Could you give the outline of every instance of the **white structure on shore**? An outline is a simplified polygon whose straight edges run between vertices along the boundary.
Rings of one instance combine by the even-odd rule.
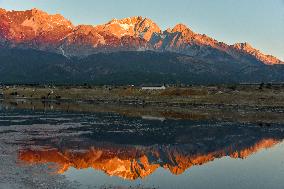
[[[156,86],[146,87],[142,87],[142,90],[165,90],[166,89],[165,85],[161,86]]]

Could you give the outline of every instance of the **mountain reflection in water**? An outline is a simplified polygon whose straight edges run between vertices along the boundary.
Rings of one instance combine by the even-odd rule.
[[[173,119],[172,115],[162,120],[151,118],[161,116],[145,109],[139,109],[124,107],[111,107],[111,114],[107,112],[110,108],[101,106],[93,107],[80,106],[81,110],[76,112],[76,108],[69,111],[70,106],[68,104],[68,111],[64,111],[65,106],[57,105],[55,110],[43,110],[40,103],[38,108],[31,103],[20,103],[16,105],[6,104],[2,107],[0,126],[0,133],[10,132],[17,133],[18,139],[13,142],[20,146],[18,158],[21,163],[29,165],[38,165],[51,163],[57,165],[57,174],[64,174],[72,168],[79,169],[92,169],[103,172],[110,176],[114,176],[131,181],[148,177],[160,168],[178,176],[194,166],[199,166],[224,157],[230,157],[236,159],[244,159],[264,149],[270,148],[284,140],[284,131],[283,124],[269,118],[281,117],[277,112],[266,117],[260,112],[254,112],[255,116],[249,116],[244,119],[237,114],[233,117],[225,116],[216,116],[223,112],[200,114],[205,116],[183,116],[187,119]],[[269,119],[268,123],[261,123],[256,120],[258,113],[263,117],[263,121]],[[33,109],[29,108],[28,104],[32,104]],[[128,112],[136,113],[129,116]]]
[[[228,156],[232,158],[239,158],[243,159],[263,149],[269,148],[281,142],[284,138],[284,131],[280,125],[261,126],[253,124],[245,124],[191,121],[175,121],[165,120],[164,122],[130,118],[117,116],[115,119],[111,116],[100,116],[101,121],[107,118],[108,124],[101,124],[67,129],[61,132],[69,133],[59,138],[53,137],[34,138],[32,147],[25,146],[19,153],[19,159],[23,162],[30,164],[35,164],[54,163],[59,167],[57,172],[61,174],[71,168],[81,169],[92,168],[96,170],[102,171],[111,176],[117,176],[124,179],[133,180],[140,178],[145,178],[153,173],[159,168],[163,168],[169,171],[174,175],[178,175],[182,173],[193,166],[198,166],[222,157]]]
[[[29,149],[19,151],[19,159],[27,163],[55,163],[59,166],[58,173],[61,174],[68,170],[71,167],[78,169],[82,169],[91,168],[102,171],[111,176],[117,176],[125,179],[134,180],[140,178],[144,178],[152,174],[157,168],[161,167],[169,170],[172,174],[177,175],[181,174],[186,170],[193,166],[202,165],[215,159],[227,156],[234,158],[245,158],[262,149],[269,148],[280,142],[280,141],[272,139],[263,139],[249,147],[234,145],[233,144],[223,149],[209,150],[206,152],[202,149],[196,147],[192,144],[182,145],[158,145],[147,147],[143,146],[113,145],[114,144],[92,146],[87,150],[67,150],[61,151],[58,149],[39,149],[35,150]]]

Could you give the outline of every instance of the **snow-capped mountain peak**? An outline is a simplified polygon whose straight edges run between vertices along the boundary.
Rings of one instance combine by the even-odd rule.
[[[105,24],[95,26],[89,25],[83,25],[75,26],[68,20],[59,14],[51,15],[43,11],[37,9],[33,9],[25,11],[7,11],[4,9],[0,9],[0,45],[22,48],[29,48],[60,53],[64,52],[64,56],[86,56],[101,52],[128,51],[134,51],[149,50],[161,52],[169,51],[201,58],[217,58],[218,60],[229,57],[233,58],[235,62],[246,62],[254,59],[259,62],[266,64],[284,64],[284,63],[275,57],[264,54],[247,43],[238,43],[234,45],[228,45],[218,41],[203,34],[194,33],[190,28],[183,24],[179,24],[172,28],[162,32],[159,26],[150,19],[139,16],[130,17],[122,19],[113,19]]]

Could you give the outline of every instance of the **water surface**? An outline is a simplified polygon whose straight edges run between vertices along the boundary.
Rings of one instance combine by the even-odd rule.
[[[25,173],[29,177],[55,177],[59,176],[69,183],[76,183],[76,188],[225,188],[281,188],[284,184],[284,126],[281,121],[267,118],[258,120],[255,117],[262,117],[263,112],[255,112],[255,116],[246,119],[235,117],[222,116],[223,118],[211,116],[207,113],[192,113],[191,116],[175,117],[159,116],[150,112],[140,111],[145,113],[134,114],[124,113],[134,111],[137,107],[126,111],[125,107],[116,107],[116,111],[88,111],[84,108],[74,108],[70,109],[71,105],[45,104],[43,108],[38,108],[31,102],[19,103],[2,103],[0,110],[0,139],[5,148],[11,147],[15,152],[16,162],[11,165],[19,169],[26,167],[36,168],[43,165],[43,171],[35,174],[34,170]],[[274,116],[283,116],[276,112]]]

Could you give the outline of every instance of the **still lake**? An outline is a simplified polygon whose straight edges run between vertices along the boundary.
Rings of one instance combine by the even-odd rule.
[[[177,188],[225,188],[256,188],[260,189],[273,188],[284,188],[284,124],[280,121],[269,120],[261,121],[253,119],[239,119],[235,117],[228,119],[206,117],[194,114],[180,118],[158,116],[154,113],[142,111],[134,114],[136,107],[127,108],[123,107],[109,108],[100,108],[95,111],[90,111],[78,106],[54,103],[39,106],[30,102],[1,102],[0,107],[0,134],[2,169],[0,173],[0,188],[16,188],[20,186],[24,188],[65,188],[64,183],[69,183],[76,188],[160,188],[164,189]],[[58,184],[51,186],[46,182],[53,182]],[[278,116],[284,115],[281,110]]]

